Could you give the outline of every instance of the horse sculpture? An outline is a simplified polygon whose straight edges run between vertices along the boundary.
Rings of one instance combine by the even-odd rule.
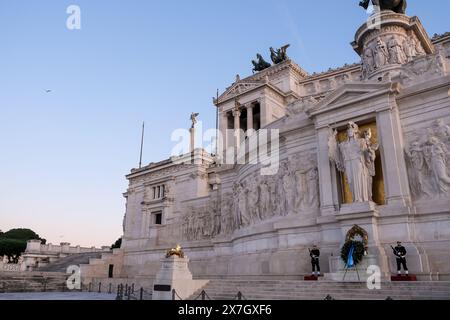
[[[270,49],[271,55],[271,59],[275,65],[282,62],[288,59],[287,53],[287,49],[290,45],[288,44],[275,51],[272,47]]]
[[[407,4],[406,0],[372,0],[372,4],[375,6],[379,6],[381,11],[390,10],[396,12],[396,13],[405,14],[406,10]],[[365,9],[366,9],[366,11],[369,6],[370,0],[362,0],[359,5]]]
[[[252,59],[252,63],[254,67],[253,71],[256,72],[258,72],[268,68],[272,65],[271,64],[265,61],[262,56],[261,54],[257,54],[257,61],[253,60]]]
[[[178,256],[180,258],[184,258],[184,253],[180,245],[175,246],[177,247],[171,249],[167,251],[166,256],[166,258],[168,258],[175,255],[176,256]]]

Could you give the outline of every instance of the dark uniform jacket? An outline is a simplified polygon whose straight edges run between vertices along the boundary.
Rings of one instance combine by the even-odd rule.
[[[398,245],[395,247],[395,251],[394,253],[397,257],[398,258],[403,258],[405,257],[407,252],[404,246],[400,245]]]
[[[320,255],[320,250],[318,249],[314,249],[310,251],[310,254],[312,262],[314,262],[318,260]]]

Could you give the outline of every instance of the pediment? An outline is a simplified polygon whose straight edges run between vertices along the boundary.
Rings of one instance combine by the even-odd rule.
[[[220,96],[219,97],[218,102],[220,103],[222,102],[233,98],[249,91],[256,89],[265,85],[267,83],[264,81],[240,81],[235,83],[229,88]]]
[[[343,85],[327,96],[319,102],[309,108],[308,113],[311,117],[312,116],[340,107],[365,100],[369,100],[380,95],[389,93],[400,90],[398,83],[386,82],[383,83],[377,82],[366,83],[348,83]]]

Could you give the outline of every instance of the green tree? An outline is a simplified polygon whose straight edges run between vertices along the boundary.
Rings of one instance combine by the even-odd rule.
[[[111,247],[111,249],[113,249],[120,248],[122,243],[122,237],[117,240],[116,241]]]
[[[0,238],[12,239],[28,241],[29,240],[37,239],[42,241],[43,244],[47,241],[45,239],[41,239],[38,234],[31,230],[31,229],[18,228],[16,229],[12,229],[4,233],[0,234]]]
[[[21,240],[11,239],[1,238],[0,241],[0,256],[7,256],[9,261],[9,263],[18,263],[18,260],[20,256],[25,250],[27,245],[26,241]]]
[[[29,229],[19,228],[17,229],[12,229],[6,232],[0,234],[0,257],[7,256],[10,263],[17,263],[20,256],[26,249],[28,240],[41,240],[41,243],[45,244],[46,240],[40,238],[38,234]]]

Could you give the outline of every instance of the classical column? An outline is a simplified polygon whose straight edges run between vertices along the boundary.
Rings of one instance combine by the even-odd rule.
[[[234,129],[235,143],[235,147],[238,148],[239,148],[240,140],[240,121],[241,111],[238,104],[237,104],[235,108],[233,109],[234,123]]]
[[[253,104],[248,104],[247,106],[246,104],[247,114],[247,130],[253,130]]]
[[[224,153],[226,148],[227,147],[229,142],[228,139],[227,131],[228,127],[228,113],[223,111],[219,113],[219,130],[218,135],[219,135],[218,139],[217,152],[221,157],[224,157]]]
[[[195,126],[191,127],[189,131],[190,131],[190,152],[193,153],[195,149],[195,127],[193,127]]]
[[[259,99],[260,109],[260,117],[261,124],[260,122],[261,128],[262,128],[266,126],[270,123],[272,122],[272,109],[270,104],[267,98],[264,96]]]

